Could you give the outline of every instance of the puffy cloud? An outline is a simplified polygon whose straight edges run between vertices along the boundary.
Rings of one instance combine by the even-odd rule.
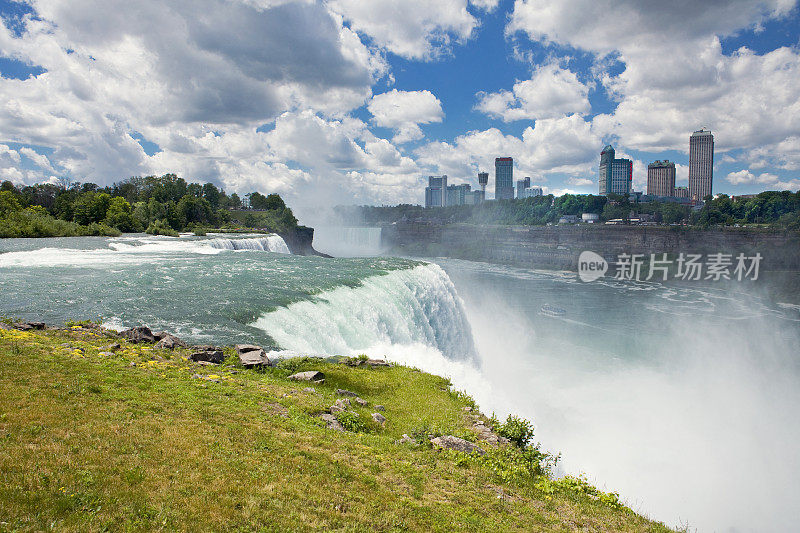
[[[757,148],[748,154],[751,161],[750,168],[763,168],[771,164],[775,165],[779,168],[787,170],[796,170],[800,169],[800,136],[791,136],[773,144]]]
[[[640,48],[659,49],[684,42],[694,42],[699,36],[728,35],[741,28],[754,27],[767,19],[788,14],[795,5],[795,0],[711,0],[704,2],[681,0],[674,2],[627,0],[566,0],[555,2],[535,0],[515,0],[513,13],[507,29],[510,34],[519,31],[527,33],[532,39],[572,46],[603,54]]]
[[[800,179],[792,179],[788,181],[782,181],[777,175],[770,173],[762,173],[757,175],[746,169],[729,173],[725,179],[732,184],[737,185],[758,184],[766,187],[772,190],[790,190],[795,191],[800,190]]]
[[[0,144],[0,181],[7,180],[17,184],[27,184],[47,180],[48,178],[44,171],[52,170],[48,166],[42,166],[41,170],[29,169],[22,167],[23,156],[29,158],[36,164],[46,162],[46,157],[42,160],[42,156],[25,147],[16,150],[4,144]]]
[[[571,185],[578,187],[586,187],[595,186],[596,182],[590,179],[586,178],[579,178],[571,177],[566,181]]]
[[[533,127],[526,128],[520,137],[504,134],[496,128],[480,131],[473,131],[458,137],[452,143],[442,142],[429,143],[415,150],[418,162],[433,171],[459,179],[474,181],[478,171],[493,171],[495,157],[510,156],[515,159],[515,174],[542,180],[549,175],[561,173],[593,177],[597,150],[601,141],[591,130],[590,124],[577,115],[566,117],[538,120]]]
[[[800,119],[800,86],[792,80],[800,79],[800,52],[795,48],[780,48],[761,54],[742,48],[730,54],[724,54],[719,39],[745,29],[756,29],[765,21],[785,16],[795,8],[796,0],[713,0],[709,2],[661,2],[568,0],[554,3],[529,0],[517,0],[507,30],[509,34],[524,33],[534,40],[579,48],[595,53],[595,74],[617,106],[613,112],[596,116],[593,129],[602,137],[617,137],[626,147],[648,151],[677,150],[688,151],[688,135],[703,125],[715,132],[717,152],[744,147],[758,153],[763,157],[779,156],[764,148],[798,135]],[[620,74],[609,74],[609,66],[618,63],[625,66]],[[792,157],[781,160],[785,165],[793,165]]]
[[[448,51],[453,42],[465,42],[480,23],[467,9],[467,0],[439,0],[432,2],[425,0],[332,0],[328,3],[335,11],[341,14],[354,30],[367,35],[377,44],[395,54],[410,59],[430,59]],[[494,0],[477,0],[477,6],[483,8],[490,8],[498,2]]]
[[[499,0],[470,0],[470,4],[477,8],[488,12],[492,12],[499,4]]]
[[[417,91],[399,91],[394,89],[389,92],[373,96],[368,105],[368,110],[373,116],[373,122],[379,126],[395,129],[397,133],[393,140],[397,143],[401,143],[418,140],[424,137],[419,125],[442,121],[444,115],[442,109],[441,103],[437,97],[427,90]]]
[[[375,79],[386,71],[386,64],[320,2],[181,0],[166,5],[155,0],[136,2],[83,0],[34,2],[37,17],[24,17],[20,32],[0,23],[0,55],[42,67],[46,72],[24,80],[0,78],[0,128],[6,140],[55,148],[49,161],[77,179],[106,183],[134,174],[156,172],[166,161],[183,164],[167,170],[185,173],[200,169],[198,177],[220,175],[222,168],[238,167],[235,161],[221,161],[222,155],[202,161],[192,161],[192,157],[224,142],[207,138],[243,134],[293,108],[310,108],[331,116],[342,116],[368,99]],[[130,133],[136,130],[165,150],[150,158]],[[246,172],[256,172],[261,154],[249,152],[254,161]],[[229,146],[241,139],[230,138]]]
[[[562,69],[558,64],[550,63],[537,68],[530,79],[515,83],[512,91],[501,91],[494,93],[479,93],[476,109],[494,118],[500,118],[506,122],[524,119],[552,118],[574,113],[583,114],[590,112],[591,108],[588,98],[589,87],[580,81],[574,72],[568,69]]]

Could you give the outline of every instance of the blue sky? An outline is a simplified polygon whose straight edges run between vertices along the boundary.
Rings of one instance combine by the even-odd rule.
[[[514,156],[516,177],[530,176],[548,192],[596,193],[598,154],[606,142],[634,161],[634,187],[644,189],[647,163],[659,158],[677,162],[679,186],[687,181],[688,134],[704,125],[715,133],[714,191],[735,194],[800,187],[800,22],[796,0],[639,2],[631,0],[443,0],[433,3],[420,0],[249,0],[143,1],[100,0],[0,0],[0,106],[0,176],[22,184],[65,178],[107,184],[134,175],[176,172],[190,180],[211,181],[232,191],[280,192],[303,209],[333,203],[421,203],[425,175],[446,173],[453,182],[475,183],[478,170],[491,171],[494,156]]]

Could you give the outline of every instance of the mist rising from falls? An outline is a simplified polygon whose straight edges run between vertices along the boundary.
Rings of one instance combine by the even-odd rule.
[[[378,227],[356,227],[334,226],[323,224],[315,227],[313,246],[317,250],[338,257],[350,257],[373,256],[382,254],[381,236],[382,230]]]

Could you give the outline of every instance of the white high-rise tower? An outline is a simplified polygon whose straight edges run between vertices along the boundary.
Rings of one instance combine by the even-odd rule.
[[[689,196],[692,203],[701,203],[705,197],[712,194],[713,170],[714,142],[714,138],[710,130],[701,129],[691,134],[690,139],[689,170],[689,187],[688,185]]]

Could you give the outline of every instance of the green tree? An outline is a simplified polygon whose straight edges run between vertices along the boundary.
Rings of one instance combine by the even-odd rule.
[[[177,211],[185,224],[208,224],[214,221],[213,210],[209,202],[204,198],[199,198],[188,193],[177,203]]]
[[[219,208],[221,199],[223,194],[214,184],[210,183],[205,183],[202,188],[202,197],[210,204],[211,208],[215,210]]]
[[[73,220],[79,224],[86,225],[93,223],[98,223],[105,219],[107,211],[111,201],[110,194],[104,193],[86,192],[79,197],[73,205]]]
[[[137,223],[132,214],[132,208],[128,201],[122,197],[115,197],[111,199],[104,221],[108,226],[115,227],[123,232],[133,232],[141,230],[141,226]]]
[[[14,193],[8,190],[2,190],[0,193],[0,218],[12,213],[18,212],[22,210],[22,206]]]

